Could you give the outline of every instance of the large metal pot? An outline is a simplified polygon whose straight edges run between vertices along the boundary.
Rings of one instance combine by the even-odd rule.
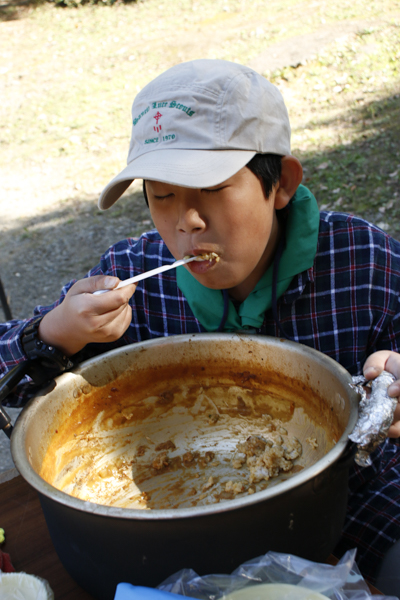
[[[316,561],[324,561],[333,550],[339,538],[346,510],[348,469],[353,455],[347,439],[357,420],[357,394],[350,388],[351,376],[338,363],[314,350],[298,344],[269,337],[231,334],[199,334],[158,339],[121,348],[85,362],[72,372],[61,375],[54,385],[30,401],[18,420],[11,438],[12,455],[19,472],[38,492],[53,543],[64,566],[78,583],[100,600],[112,600],[118,582],[154,586],[181,568],[192,568],[200,574],[230,572],[244,561],[271,550],[292,553]],[[281,418],[290,430],[292,420],[298,438],[303,435],[303,450],[307,445],[304,440],[312,431],[312,422],[322,435],[318,450],[304,452],[300,470],[259,492],[214,504],[201,503],[184,508],[143,510],[106,506],[82,500],[56,489],[39,475],[48,446],[71,415],[80,415],[80,428],[84,418],[82,408],[88,406],[92,412],[101,398],[109,397],[111,389],[124,391],[117,401],[123,405],[123,397],[129,398],[130,405],[146,400],[146,407],[165,397],[164,391],[174,389],[175,397],[180,384],[205,386],[209,390],[215,388],[229,390],[243,389],[236,418],[245,422],[249,411],[256,417],[253,423],[260,425],[262,411]],[[224,451],[235,436],[236,424],[219,446],[217,434],[215,452]],[[152,420],[152,426],[161,432],[167,420],[163,416]],[[175,412],[184,414],[188,404],[175,399]],[[185,424],[185,444],[195,440]],[[146,427],[146,417],[138,421],[138,429]],[[250,410],[248,398],[256,398]],[[306,423],[305,431],[301,433],[301,422]],[[297,412],[305,416],[295,420]],[[214,430],[222,434],[222,426]]]

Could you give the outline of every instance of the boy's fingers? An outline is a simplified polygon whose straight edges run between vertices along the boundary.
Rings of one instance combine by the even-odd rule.
[[[388,437],[395,438],[399,437],[400,435],[400,404],[398,404],[395,409],[393,418],[393,422],[388,431]]]
[[[392,374],[396,379],[388,388],[388,395],[392,397],[400,397],[400,354],[390,351],[378,351],[370,356],[365,363],[363,371],[364,375],[368,380],[373,379],[379,375],[384,370]]]
[[[395,398],[399,398],[400,396],[400,381],[398,380],[397,380],[391,384],[388,388],[387,391],[389,396]],[[399,417],[400,419],[400,414]]]
[[[82,299],[85,304],[82,304],[82,308],[86,307],[85,311],[89,308],[100,315],[116,309],[120,306],[127,303],[136,290],[136,284],[131,284],[123,287],[117,290],[114,289],[120,281],[117,277],[99,275],[77,281],[72,287],[68,294],[70,298],[73,296],[78,297],[82,295]],[[105,289],[111,290],[109,292],[98,295],[94,295],[94,291]],[[87,305],[87,299],[91,301]],[[85,294],[90,294],[90,296],[85,296]]]
[[[124,305],[117,311],[115,311],[115,316],[113,319],[111,329],[118,332],[116,339],[122,336],[128,328],[131,323],[132,319],[132,308],[128,305]]]
[[[392,424],[388,431],[388,437],[391,438],[396,438],[400,437],[400,421],[396,421],[398,422]]]
[[[103,289],[112,290],[118,285],[120,281],[119,278],[111,276],[100,276],[95,278],[95,291]]]
[[[393,352],[391,352],[389,357],[387,361],[386,360],[385,370],[389,372],[395,376],[397,380],[400,380],[400,354]],[[391,384],[393,385],[389,387],[391,387],[395,384]]]
[[[95,296],[94,294],[90,300],[93,301],[92,308],[97,314],[105,315],[124,308],[128,303],[131,297],[134,293],[136,289],[136,284],[131,284],[118,290],[113,290],[107,293]]]
[[[111,276],[97,275],[98,276],[89,277],[78,281],[72,286],[70,291],[72,295],[82,294],[83,293],[92,293],[98,290],[103,289],[108,289],[112,290],[117,286],[120,280],[116,277]]]
[[[87,323],[88,327],[96,337],[101,338],[101,341],[114,341],[122,336],[130,325],[132,318],[132,308],[127,304],[122,304],[117,309],[98,315],[93,315],[87,319]]]
[[[400,404],[397,404],[397,405],[394,412],[393,419],[393,425],[397,423],[399,423],[399,427],[400,425]]]
[[[364,364],[363,371],[364,377],[369,380],[376,377],[384,370],[386,362],[390,353],[389,351],[380,351],[374,353],[368,357]]]
[[[383,351],[378,351],[369,356],[365,362],[363,369],[364,377],[368,380],[373,379],[379,375],[384,370],[386,370],[393,374],[397,379],[400,378],[400,355],[391,351],[381,350]]]

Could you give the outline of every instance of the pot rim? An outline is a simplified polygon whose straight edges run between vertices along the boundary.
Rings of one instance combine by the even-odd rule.
[[[184,342],[207,338],[213,341],[221,341],[229,339],[244,339],[263,344],[274,345],[286,344],[293,350],[310,356],[312,360],[324,366],[330,371],[335,371],[344,381],[349,383],[349,399],[351,406],[349,420],[343,433],[333,448],[313,465],[293,475],[287,480],[254,494],[207,506],[172,509],[153,509],[149,510],[113,507],[82,500],[59,490],[48,483],[38,475],[31,465],[25,448],[26,434],[31,414],[50,390],[54,388],[52,384],[28,402],[17,419],[11,438],[11,451],[14,462],[21,476],[39,493],[54,501],[73,509],[96,515],[132,520],[153,521],[202,517],[209,515],[216,515],[260,503],[278,495],[289,492],[319,475],[340,459],[349,444],[348,437],[355,425],[357,418],[358,394],[351,388],[352,378],[346,369],[333,359],[314,349],[299,343],[279,338],[241,333],[198,333],[157,338],[123,346],[83,362],[73,370],[56,378],[56,381],[70,374],[80,374],[88,367],[99,361],[126,352],[128,348],[139,350],[153,346],[168,345],[175,341]]]

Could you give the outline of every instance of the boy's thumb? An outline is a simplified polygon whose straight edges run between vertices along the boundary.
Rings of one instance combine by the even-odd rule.
[[[96,282],[96,289],[113,289],[118,285],[119,281],[120,280],[116,277],[110,276],[106,276],[104,277],[100,277]]]

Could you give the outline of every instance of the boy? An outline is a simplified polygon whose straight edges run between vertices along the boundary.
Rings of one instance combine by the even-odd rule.
[[[315,348],[338,360],[352,375],[362,373],[370,380],[386,369],[397,377],[389,389],[390,396],[400,396],[400,244],[367,222],[344,214],[319,213],[314,196],[301,185],[302,169],[298,160],[290,154],[290,124],[280,91],[251,69],[225,61],[201,60],[177,65],[153,81],[139,93],[132,107],[133,127],[127,167],[103,190],[98,205],[103,209],[109,208],[137,177],[144,179],[144,192],[157,230],[143,235],[139,241],[125,240],[110,248],[86,279],[66,285],[59,301],[50,307],[37,307],[34,320],[8,322],[0,328],[0,362],[3,373],[28,357],[51,352],[61,369],[68,367],[68,356],[75,362],[117,346],[160,336],[207,331],[246,331],[269,335],[281,335]],[[391,466],[396,465],[398,447],[387,442],[375,452],[374,467],[353,472],[348,517],[340,551],[359,545],[358,561],[363,574],[374,582],[378,562],[399,537],[400,499]],[[98,296],[92,294],[96,289],[114,289],[120,280],[194,253],[215,252],[220,260],[194,262],[156,277]],[[389,433],[393,438],[400,435],[399,409]],[[376,506],[380,493],[385,494],[385,511]],[[388,478],[374,476],[384,463]],[[359,486],[368,476],[372,480],[366,491]],[[27,392],[22,390],[19,402],[23,402]]]

